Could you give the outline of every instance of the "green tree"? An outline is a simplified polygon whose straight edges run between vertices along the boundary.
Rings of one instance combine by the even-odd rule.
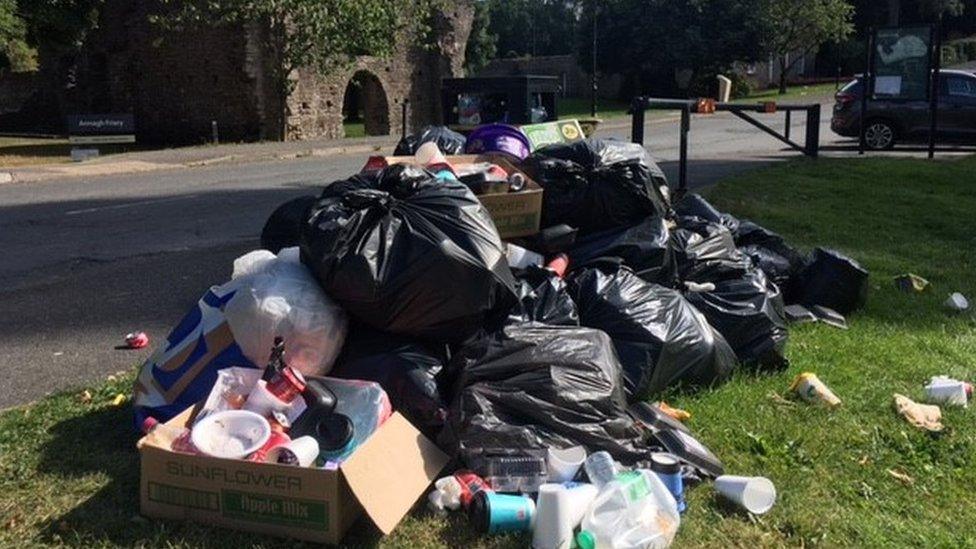
[[[27,27],[26,22],[18,13],[16,0],[0,0],[0,73],[5,70],[22,71],[36,69],[36,51],[27,43]]]
[[[479,1],[475,3],[474,18],[466,47],[465,70],[467,74],[474,74],[486,66],[490,60],[495,58],[497,50],[497,41],[498,37],[490,32],[491,18],[490,6],[488,2]]]
[[[489,33],[497,37],[497,51],[504,57],[529,55],[536,56],[567,54],[572,53],[577,26],[577,2],[572,0],[484,0],[488,7],[490,22],[488,29]]]
[[[599,72],[622,75],[625,80],[621,95],[643,94],[666,95],[681,94],[702,94],[711,92],[716,74],[728,72],[736,61],[754,61],[760,56],[760,25],[755,0],[587,0],[583,3],[579,26],[579,60],[583,67],[591,67],[593,8],[597,8],[597,64]]]
[[[854,8],[845,0],[761,0],[760,12],[765,25],[763,36],[763,43],[768,53],[776,57],[780,71],[779,86],[780,93],[786,93],[787,74],[798,61],[826,42],[840,42],[853,32],[852,16]]]

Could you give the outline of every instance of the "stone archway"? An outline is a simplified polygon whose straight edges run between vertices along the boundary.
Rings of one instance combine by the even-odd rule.
[[[366,70],[358,70],[351,77],[344,92],[342,112],[344,125],[362,123],[366,135],[390,135],[389,105],[386,93],[380,80],[376,75]]]

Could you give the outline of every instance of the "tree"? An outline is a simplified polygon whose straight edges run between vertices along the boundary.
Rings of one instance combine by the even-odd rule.
[[[486,0],[490,21],[488,32],[497,37],[497,50],[502,56],[541,55],[555,55],[572,53],[577,26],[577,2],[573,0]]]
[[[640,94],[671,95],[678,93],[703,94],[710,91],[716,74],[728,72],[736,61],[748,62],[757,59],[762,52],[759,41],[761,28],[756,7],[756,0],[587,0],[583,3],[578,34],[578,53],[580,62],[585,68],[591,65],[593,7],[597,8],[597,63],[599,71],[624,76],[622,95]]]
[[[853,30],[852,17],[854,8],[845,0],[762,0],[760,11],[765,25],[763,43],[768,53],[776,57],[780,71],[779,86],[780,93],[785,93],[788,72],[794,67],[797,62],[826,42],[838,42],[850,35]]]
[[[486,66],[491,59],[495,58],[497,51],[497,35],[490,33],[491,19],[490,6],[488,2],[480,1],[475,3],[475,9],[471,32],[466,47],[465,68],[466,74],[474,74]]]
[[[16,0],[0,0],[0,74],[6,69],[17,71],[32,70],[36,68],[36,52],[27,42],[27,27],[26,22],[18,13]]]

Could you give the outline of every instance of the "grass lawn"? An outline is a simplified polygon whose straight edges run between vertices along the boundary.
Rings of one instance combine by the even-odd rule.
[[[67,139],[55,138],[38,138],[0,137],[0,168],[10,168],[45,164],[64,163],[71,162],[70,154],[72,146]],[[146,147],[135,144],[102,144],[100,145],[83,145],[84,148],[97,148],[102,156],[137,150],[146,150]]]
[[[560,119],[573,119],[590,118],[591,108],[591,102],[589,97],[583,98],[558,98],[557,103],[557,110]],[[604,120],[628,116],[627,112],[630,102],[612,99],[598,99],[597,104],[597,117]]]
[[[831,83],[823,84],[795,86],[788,87],[786,94],[780,94],[778,88],[763,90],[758,90],[750,94],[746,97],[735,100],[733,102],[743,102],[774,101],[783,103],[788,102],[800,102],[804,100],[820,100],[826,97],[831,97],[836,91],[835,84]],[[846,81],[842,81],[840,85],[846,84]]]
[[[760,376],[743,373],[724,386],[697,394],[670,395],[669,402],[694,413],[689,425],[732,473],[767,475],[780,492],[777,505],[764,517],[750,517],[726,510],[716,502],[709,485],[692,489],[675,547],[851,546],[856,547],[958,547],[976,545],[976,410],[944,409],[946,431],[937,437],[921,432],[905,423],[891,410],[894,391],[920,399],[922,383],[931,375],[947,374],[972,380],[976,371],[976,323],[971,316],[949,316],[940,303],[951,290],[976,297],[976,220],[976,158],[934,162],[906,159],[799,160],[737,177],[710,190],[709,197],[721,208],[759,222],[806,248],[825,244],[851,254],[872,272],[871,291],[867,308],[851,317],[849,332],[813,324],[793,328],[788,353],[793,365],[782,373]],[[128,392],[131,376],[125,375],[90,388],[90,399],[79,389],[0,414],[0,546],[150,547],[294,547],[296,543],[178,522],[146,520],[138,515],[138,464],[127,406],[112,406],[114,395]],[[462,517],[436,518],[418,508],[387,539],[379,540],[370,526],[355,527],[347,542],[356,545],[379,543],[391,547],[525,547],[527,537],[474,537]],[[815,371],[845,402],[837,411],[782,401],[792,376],[804,371]],[[910,271],[928,278],[933,285],[927,293],[911,295],[894,290],[892,276]],[[900,481],[891,472],[911,477]]]
[[[345,138],[357,138],[366,137],[364,122],[344,122],[343,125]]]

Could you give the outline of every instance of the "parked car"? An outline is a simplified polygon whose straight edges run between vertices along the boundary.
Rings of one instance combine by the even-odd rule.
[[[890,149],[897,142],[927,142],[930,129],[929,101],[924,100],[878,99],[869,101],[865,119],[865,139],[867,148],[875,150]],[[937,139],[946,142],[976,143],[976,74],[958,70],[941,70],[939,77],[939,110],[937,124]],[[846,84],[836,95],[831,127],[834,132],[845,137],[859,137],[862,84],[859,79]]]

